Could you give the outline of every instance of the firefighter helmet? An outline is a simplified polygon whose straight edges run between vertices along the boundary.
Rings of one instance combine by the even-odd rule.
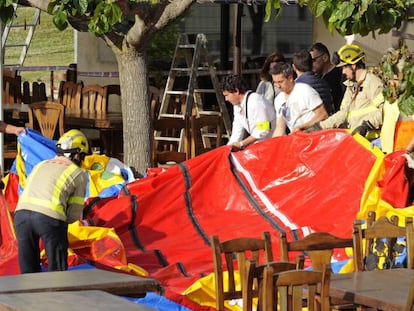
[[[81,131],[74,129],[72,129],[62,135],[57,142],[56,146],[58,153],[68,156],[78,153],[89,154],[89,144],[87,139],[85,135]]]
[[[363,50],[357,45],[353,44],[347,44],[343,46],[338,50],[338,54],[341,62],[337,65],[338,67],[342,66],[355,64],[361,60],[364,61],[365,59],[365,54]]]

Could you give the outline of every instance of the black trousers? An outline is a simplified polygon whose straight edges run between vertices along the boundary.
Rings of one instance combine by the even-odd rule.
[[[40,252],[39,241],[42,238],[48,261],[48,271],[63,271],[68,269],[68,261],[67,257],[68,241],[67,232],[68,224],[63,221],[55,219],[40,213],[27,210],[18,210],[15,214],[14,223],[18,244],[18,256],[21,273],[41,272]]]

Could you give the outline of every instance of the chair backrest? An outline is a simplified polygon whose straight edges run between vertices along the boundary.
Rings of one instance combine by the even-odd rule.
[[[46,90],[46,86],[44,82],[40,83],[36,81],[32,83],[32,87],[30,89],[30,84],[28,81],[24,81],[26,82],[23,82],[23,90],[22,99],[23,103],[28,104],[41,101],[46,101],[47,99]]]
[[[188,118],[161,118],[152,121],[153,131],[153,135],[152,139],[153,141],[152,154],[153,166],[170,166],[174,164],[182,162],[190,158],[189,128]]]
[[[273,310],[288,311],[301,311],[304,303],[304,295],[306,298],[306,304],[309,311],[319,310],[324,311],[330,310],[329,295],[330,280],[331,274],[331,266],[325,264],[322,271],[306,270],[293,270],[275,273],[272,266],[265,267],[263,278],[263,293],[262,302],[264,310],[269,311]],[[276,308],[279,304],[280,309]]]
[[[67,81],[65,82],[61,82],[59,89],[59,95],[58,102],[64,106],[69,109],[76,109],[80,110],[81,102],[81,91],[83,86],[81,81],[79,84],[72,81]]]
[[[107,84],[109,85],[105,85],[107,92],[106,104],[108,108],[108,110],[111,110],[111,107],[117,107],[118,110],[121,104],[121,89],[119,84]]]
[[[396,260],[398,256],[403,251],[405,243],[406,253],[406,266],[410,269],[414,269],[414,238],[413,217],[405,217],[405,226],[398,226],[399,219],[396,215],[389,217],[383,216],[376,220],[375,212],[369,212],[365,227],[360,220],[355,220],[353,229],[354,255],[355,270],[357,271],[394,268],[403,266],[403,263],[397,264]]]
[[[347,248],[348,247],[353,247],[353,242],[352,238],[340,238],[329,233],[325,232],[314,232],[299,240],[287,242],[286,233],[284,232],[280,234],[280,261],[289,261],[289,253],[296,256],[298,252],[305,253],[309,258],[312,264],[313,270],[321,270],[325,264],[330,264],[332,260],[332,256],[335,249]]]
[[[22,88],[21,77],[22,76],[18,75],[14,77],[7,76],[3,76],[3,88],[2,93],[3,99],[3,103],[8,104],[20,104],[22,101]]]
[[[40,131],[42,135],[48,138],[53,139],[64,134],[64,106],[58,103],[45,101],[40,102],[36,102],[28,105],[29,125],[30,128],[35,129],[38,124]],[[58,128],[58,134],[55,136],[56,128]]]
[[[45,101],[47,100],[46,91],[46,86],[44,82],[39,83],[37,82],[33,82],[32,87],[32,94],[31,101],[32,103],[41,101]]]
[[[223,144],[222,135],[222,125],[223,121],[220,113],[216,113],[214,114],[201,114],[198,116],[191,116],[191,157],[194,157],[203,153],[211,150]]]
[[[107,87],[94,84],[96,85],[88,85],[83,87],[81,91],[82,96],[81,99],[81,109],[89,111],[101,111],[103,112],[107,111]]]
[[[265,263],[273,261],[273,256],[269,232],[262,232],[262,238],[254,238],[246,237],[236,238],[224,241],[220,241],[217,235],[213,235],[210,240],[213,256],[215,279],[216,309],[220,311],[225,311],[224,302],[228,300],[242,298],[242,291],[241,287],[236,280],[236,271],[239,271],[240,285],[244,284],[245,270],[247,260],[253,260],[258,263]],[[227,271],[228,277],[227,287],[224,284],[224,272]]]
[[[253,298],[257,297],[258,301],[256,309],[257,311],[263,310],[263,305],[261,299],[263,295],[263,275],[265,267],[272,267],[274,273],[279,273],[284,271],[293,270],[298,270],[304,268],[304,258],[301,254],[296,258],[296,262],[274,261],[259,265],[258,266],[254,260],[248,260],[246,263],[244,283],[242,285],[243,311],[249,311],[253,310]]]

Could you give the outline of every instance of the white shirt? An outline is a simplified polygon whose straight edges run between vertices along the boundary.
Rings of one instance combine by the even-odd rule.
[[[275,99],[274,105],[277,116],[277,118],[282,118],[284,119],[289,130],[292,131],[297,127],[311,120],[314,116],[313,110],[322,104],[322,100],[316,90],[304,83],[295,83],[293,90],[288,96],[285,92],[281,92]]]
[[[245,95],[240,105],[233,105],[234,118],[232,128],[232,134],[228,143],[229,144],[240,141],[245,138],[245,130],[253,137],[259,140],[263,140],[271,137],[276,125],[276,113],[272,104],[267,101],[262,95],[248,91]],[[262,125],[267,122],[270,122],[270,129],[264,129]],[[247,106],[247,115],[246,112],[246,104]],[[247,105],[246,102],[247,97],[248,98]]]

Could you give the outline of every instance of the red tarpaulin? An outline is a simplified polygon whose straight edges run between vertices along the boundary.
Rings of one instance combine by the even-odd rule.
[[[376,156],[356,141],[354,137],[341,130],[327,130],[307,134],[299,132],[291,135],[267,140],[253,145],[240,152],[231,153],[229,147],[223,146],[173,167],[164,172],[127,184],[117,197],[93,201],[85,216],[92,225],[104,227],[113,227],[124,245],[128,261],[145,269],[162,284],[166,297],[195,309],[204,309],[187,300],[182,294],[191,284],[213,271],[212,254],[209,243],[210,235],[217,234],[221,240],[244,236],[259,237],[262,231],[270,231],[275,259],[279,258],[278,236],[280,231],[287,231],[289,239],[295,239],[314,231],[326,231],[342,237],[350,237],[353,220],[357,217],[368,178],[376,160]],[[14,257],[1,256],[0,267],[4,268]],[[345,259],[343,254],[336,254],[338,260]],[[8,244],[3,238],[2,249]]]

